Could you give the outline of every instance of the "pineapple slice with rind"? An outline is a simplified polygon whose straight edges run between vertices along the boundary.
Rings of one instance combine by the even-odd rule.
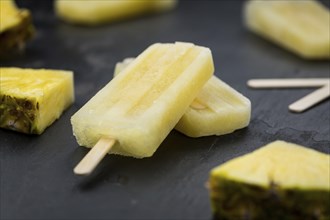
[[[69,71],[56,70],[9,68],[0,68],[0,127],[24,133],[33,134],[41,134],[45,128],[52,124],[55,120],[59,118],[63,111],[72,104],[74,100],[73,81],[73,73]]]
[[[32,23],[32,18],[30,12],[26,9],[18,9],[15,4],[14,0],[0,0],[0,43],[1,41],[0,48],[0,57],[6,57],[18,51],[22,51],[24,49],[26,41],[31,39],[33,36],[35,31],[34,27]]]
[[[207,82],[181,118],[175,127],[175,129],[188,136],[193,137],[198,137],[214,135],[222,135],[234,132],[236,130],[248,126],[251,114],[251,104],[250,100],[221,80],[215,76],[212,76]],[[115,67],[114,76],[118,74],[130,64],[135,58],[125,58],[122,62],[118,62]]]
[[[328,8],[324,6],[316,0],[286,0],[281,1],[277,0],[251,0],[246,2],[244,9],[245,24],[250,30],[271,41],[283,47],[304,58],[311,59],[330,59],[330,13]]]
[[[68,22],[73,23],[87,25],[96,25],[121,20],[135,16],[148,13],[152,13],[169,10],[175,7],[177,0],[119,0],[115,1],[111,0],[76,0],[72,1],[64,0],[56,0],[55,3],[56,14],[62,19]]]
[[[211,171],[209,180],[211,203],[215,217],[222,219],[265,219],[269,220],[276,219],[329,219],[330,215],[330,156],[326,154],[301,146],[295,144],[282,141],[275,141],[253,152],[229,161],[215,168]]]

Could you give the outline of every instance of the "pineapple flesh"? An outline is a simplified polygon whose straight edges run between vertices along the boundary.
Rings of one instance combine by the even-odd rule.
[[[0,48],[0,57],[7,57],[14,53],[22,51],[24,49],[26,41],[30,40],[33,36],[35,31],[32,22],[32,18],[30,12],[26,9],[18,9],[15,4],[14,0],[0,0],[0,43],[1,41]]]
[[[3,128],[29,134],[40,134],[57,119],[58,119],[64,110],[72,104],[74,100],[73,81],[73,73],[69,71],[55,70],[10,68],[0,68],[0,127]]]
[[[164,11],[169,10],[175,7],[177,0],[145,0],[131,1],[123,0],[117,1],[107,0],[109,1],[101,0],[77,0],[73,1],[63,0],[55,0],[55,7],[57,16],[67,22],[85,25],[97,25],[112,22],[143,14]]]
[[[317,1],[315,0],[289,0],[285,1],[271,0],[264,1],[256,0],[251,0],[246,2],[244,9],[245,24],[249,30],[281,46],[306,59],[330,59],[330,16],[329,9]]]
[[[198,137],[214,135],[222,135],[234,132],[235,130],[247,127],[250,121],[251,109],[251,104],[249,99],[245,97],[234,89],[215,76],[212,76],[210,80],[207,82],[181,118],[175,127],[175,129],[188,136],[193,137]],[[125,58],[122,62],[118,62],[115,67],[114,76],[116,76],[132,62],[135,58]]]
[[[211,202],[213,211],[216,218],[221,219],[258,219],[277,220],[309,219],[330,220],[330,156],[326,154],[301,146],[295,144],[282,141],[275,141],[249,154],[231,160],[211,170],[209,183]]]

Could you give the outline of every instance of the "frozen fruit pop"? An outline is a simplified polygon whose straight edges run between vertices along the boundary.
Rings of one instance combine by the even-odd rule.
[[[330,59],[330,33],[329,29],[330,25],[330,13],[328,8],[315,0],[295,0],[285,1],[271,0],[265,1],[255,0],[251,0],[246,2],[244,9],[245,22],[248,29],[273,42],[278,44],[302,57],[309,59]]]
[[[251,104],[249,100],[241,94],[231,87],[215,76],[212,76],[204,86],[179,121],[175,128],[182,133],[191,137],[197,137],[213,135],[221,135],[230,133],[236,130],[247,126],[250,122],[251,108]],[[129,65],[135,58],[126,58],[121,62],[117,63],[115,69],[114,74],[115,76]]]
[[[64,110],[70,106],[74,100],[74,92],[73,75],[72,71],[36,69],[8,68],[0,68],[0,127],[24,133],[33,134],[40,134],[60,116]]]
[[[136,58],[133,63],[113,79],[77,112],[73,115],[71,120],[74,134],[80,146],[92,147],[100,140],[104,138],[115,140],[115,144],[105,152],[140,158],[152,156],[161,143],[174,127],[203,86],[212,75],[214,70],[211,51],[207,48],[188,43],[177,42],[173,44],[165,44],[157,43],[152,45]],[[88,174],[91,170],[82,170],[76,167],[75,174]]]
[[[80,0],[69,1],[67,0],[55,0],[55,9],[57,16],[68,22],[86,25],[95,25],[112,22],[145,14],[151,13],[155,13],[169,10],[175,7],[177,3],[177,0],[128,0],[130,1],[124,0]]]

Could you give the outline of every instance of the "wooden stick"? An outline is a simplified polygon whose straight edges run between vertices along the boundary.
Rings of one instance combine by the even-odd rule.
[[[101,138],[91,150],[86,155],[79,163],[74,169],[74,173],[78,175],[89,175],[101,161],[110,150],[112,148],[116,141],[115,139],[107,138]]]
[[[190,104],[190,107],[196,110],[202,110],[208,108],[206,106],[202,104],[196,99]]]
[[[304,111],[318,103],[330,97],[330,85],[328,84],[317,90],[309,94],[290,105],[289,108],[291,111],[299,113]]]
[[[248,86],[252,88],[303,88],[316,87],[320,87],[326,85],[330,83],[330,78],[296,78],[294,79],[252,79],[247,82]]]

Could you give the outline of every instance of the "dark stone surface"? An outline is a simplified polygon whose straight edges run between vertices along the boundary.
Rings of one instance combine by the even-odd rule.
[[[244,27],[242,21],[242,1],[182,1],[174,11],[158,15],[144,17],[97,27],[88,27],[74,26],[62,22],[54,16],[51,1],[19,1],[19,4],[32,9],[35,23],[38,33],[34,41],[28,44],[25,54],[10,60],[1,61],[1,66],[11,66],[37,68],[69,69],[74,71],[76,102],[59,119],[40,136],[26,135],[5,130],[0,130],[1,171],[0,176],[0,213],[1,219],[212,219],[208,193],[205,185],[210,169],[228,160],[256,149],[272,141],[279,139],[297,143],[329,154],[330,130],[329,100],[324,102],[302,114],[288,112],[288,105],[312,91],[311,89],[253,90],[246,86],[247,79],[254,78],[330,77],[330,67],[328,61],[306,61],[248,32]],[[171,132],[152,158],[140,159],[109,155],[90,177],[78,177],[74,175],[72,169],[88,151],[77,144],[71,130],[70,117],[90,98],[112,78],[115,63],[126,57],[136,56],[153,42],[188,41],[212,48],[216,70],[216,75],[249,98],[252,103],[252,117],[249,127],[224,136],[199,138],[189,138],[175,131]]]

